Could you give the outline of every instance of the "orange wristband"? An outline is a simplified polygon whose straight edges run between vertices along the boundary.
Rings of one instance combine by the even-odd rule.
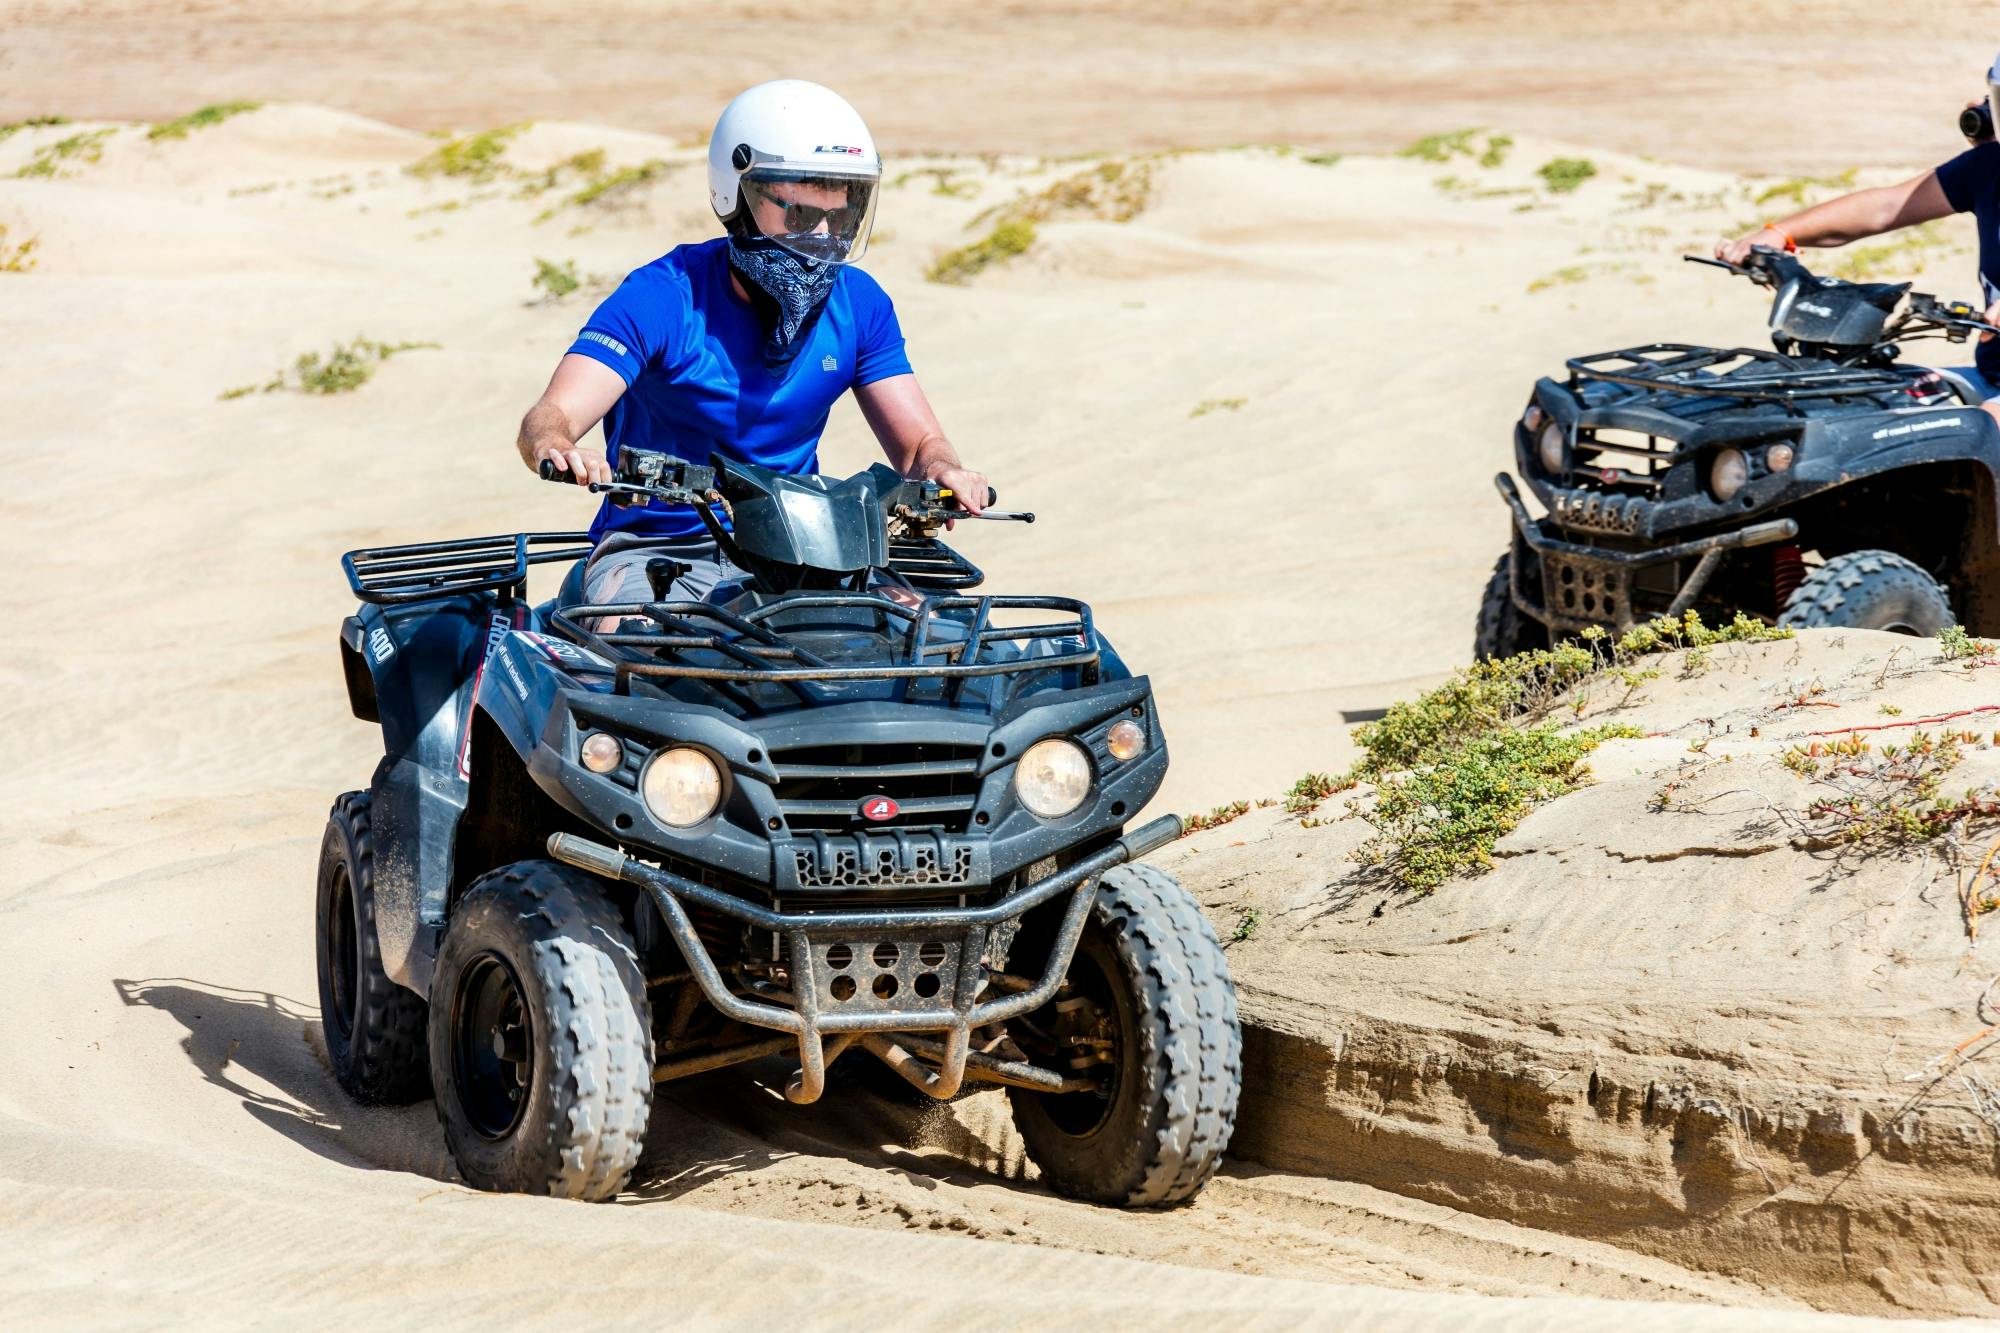
[[[1797,255],[1799,246],[1790,234],[1773,222],[1765,222],[1764,228],[1775,232],[1783,238],[1785,252]]]

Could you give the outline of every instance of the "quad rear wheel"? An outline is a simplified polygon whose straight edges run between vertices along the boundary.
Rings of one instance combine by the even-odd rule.
[[[1929,573],[1905,558],[1884,550],[1863,550],[1834,556],[1803,580],[1783,607],[1779,625],[1793,628],[1826,627],[1863,628],[1930,637],[1955,623],[1945,590]]]
[[[363,1104],[402,1104],[420,1100],[430,1092],[426,1044],[426,1007],[422,998],[392,981],[384,971],[376,929],[370,796],[353,791],[336,799],[323,840],[316,892],[316,955],[323,1034],[329,1063],[341,1087]]]
[[[620,911],[592,877],[553,861],[518,862],[480,877],[466,892],[453,914],[433,977],[430,1031],[431,1075],[447,1144],[466,1182],[480,1189],[592,1200],[610,1199],[623,1187],[638,1159],[649,1117],[653,1070],[649,1007],[643,975]]]
[[[1234,990],[1220,944],[1193,900],[1171,875],[1137,863],[1108,870],[1062,988],[1050,1003],[1010,1029],[1041,1065],[1079,1074],[1101,1073],[1097,1090],[1051,1094],[1009,1088],[1013,1114],[1028,1153],[1053,1191],[1067,1196],[1126,1207],[1173,1204],[1194,1196],[1218,1169],[1233,1128],[1241,1080],[1241,1038]]]

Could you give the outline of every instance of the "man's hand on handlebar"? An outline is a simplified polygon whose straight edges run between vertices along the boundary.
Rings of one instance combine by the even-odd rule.
[[[615,473],[607,460],[604,448],[580,444],[564,446],[558,443],[537,446],[529,466],[539,473],[554,469],[556,480],[574,480],[576,484],[607,483],[615,480]]]
[[[963,468],[943,468],[932,479],[942,488],[950,490],[958,506],[974,516],[982,513],[989,505],[990,482],[983,473]],[[955,525],[948,520],[946,526],[949,530]]]
[[[1762,246],[1781,250],[1788,249],[1789,238],[1776,228],[1767,226],[1737,238],[1719,240],[1714,247],[1714,257],[1730,264],[1743,265],[1755,247]]]
[[[1997,300],[1988,306],[1981,318],[1986,324],[2000,326],[2000,300]],[[1999,335],[1989,332],[1982,332],[1978,335],[1980,343],[1991,342]]]

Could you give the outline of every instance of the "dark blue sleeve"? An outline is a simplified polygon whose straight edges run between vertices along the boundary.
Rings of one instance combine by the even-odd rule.
[[[1935,172],[1947,200],[1956,212],[1973,211],[1982,195],[1993,190],[2000,171],[2000,143],[1983,143],[1971,148],[1936,168]]]
[[[686,303],[675,301],[671,282],[646,269],[634,270],[592,313],[568,351],[590,357],[614,369],[629,387],[645,366],[659,359],[673,344]]]
[[[849,272],[855,280],[853,297],[857,327],[857,347],[854,383],[856,387],[884,379],[913,372],[905,351],[905,340],[890,298],[872,277],[856,269]]]

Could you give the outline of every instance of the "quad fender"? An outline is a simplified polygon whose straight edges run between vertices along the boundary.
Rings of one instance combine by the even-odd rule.
[[[469,719],[492,649],[526,613],[525,607],[484,594],[439,601],[398,605],[365,605],[342,626],[342,653],[351,706],[358,716],[381,723],[385,751],[370,785],[374,804],[376,924],[385,973],[398,983],[425,994],[453,877],[452,851],[467,799],[469,768]]]

